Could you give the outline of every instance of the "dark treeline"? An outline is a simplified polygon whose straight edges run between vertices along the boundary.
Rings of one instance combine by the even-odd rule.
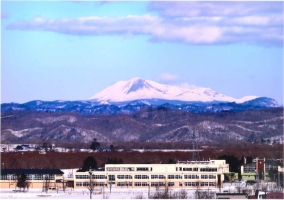
[[[28,169],[35,168],[57,168],[61,169],[74,168],[81,168],[84,160],[89,156],[95,157],[98,167],[104,167],[105,164],[116,160],[122,163],[127,164],[151,163],[155,164],[162,163],[172,163],[173,161],[184,160],[182,161],[189,160],[192,156],[190,152],[173,151],[174,152],[156,152],[146,151],[142,152],[132,151],[124,151],[120,152],[116,151],[106,152],[96,152],[90,153],[73,151],[75,152],[63,153],[49,151],[45,154],[40,154],[37,152],[28,152],[6,153],[1,153],[1,159],[2,163],[5,163],[4,167],[13,169],[22,168]],[[281,145],[274,146],[260,145],[252,145],[249,147],[242,147],[234,149],[204,149],[203,151],[199,152],[200,160],[216,159],[224,155],[235,156],[238,160],[242,160],[242,156],[248,157],[250,156],[254,158],[257,157],[270,159],[273,158],[283,158],[283,146]]]

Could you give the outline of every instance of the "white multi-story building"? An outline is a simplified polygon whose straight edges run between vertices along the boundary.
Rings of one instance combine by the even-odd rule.
[[[76,189],[87,187],[91,182],[96,187],[112,187],[121,188],[125,187],[132,188],[155,187],[163,187],[167,186],[173,188],[213,188],[222,187],[222,183],[224,179],[224,173],[229,173],[229,164],[226,164],[225,160],[210,160],[208,161],[183,161],[176,164],[106,164],[104,171],[75,172],[74,177],[74,188]],[[92,175],[90,180],[90,174]]]

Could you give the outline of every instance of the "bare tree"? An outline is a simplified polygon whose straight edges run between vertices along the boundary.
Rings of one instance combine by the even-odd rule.
[[[208,190],[202,190],[200,189],[201,183],[202,182],[197,182],[197,187],[195,193],[195,199],[215,199],[215,192],[209,190],[209,187]]]
[[[87,188],[90,192],[90,199],[92,199],[92,194],[94,190],[94,184],[95,186],[94,181],[92,178],[92,173],[93,172],[89,171],[89,183],[87,187]]]
[[[47,174],[44,178],[43,185],[43,192],[46,192],[47,194],[50,184],[50,180],[48,175]]]

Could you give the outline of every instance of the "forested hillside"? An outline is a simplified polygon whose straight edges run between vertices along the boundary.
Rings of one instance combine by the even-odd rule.
[[[11,112],[2,114],[1,127],[1,143],[42,143],[43,141],[58,142],[77,142],[88,143],[95,137],[101,142],[168,142],[191,141],[194,133],[199,143],[206,143],[225,144],[231,141],[250,142],[263,142],[269,139],[274,144],[281,142],[283,131],[283,108],[273,108],[261,110],[255,110],[240,112],[200,113],[200,114],[168,109],[161,106],[161,108],[145,108],[133,114],[106,115],[108,114],[83,115],[73,112],[57,112],[53,113],[45,112]]]

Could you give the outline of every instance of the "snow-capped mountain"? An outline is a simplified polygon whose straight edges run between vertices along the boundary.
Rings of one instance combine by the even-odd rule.
[[[133,78],[126,81],[120,81],[98,93],[92,96],[90,100],[104,101],[111,102],[120,102],[137,100],[142,99],[159,99],[170,100],[191,101],[195,101],[208,102],[215,101],[232,102],[241,103],[257,98],[257,96],[246,96],[242,98],[238,99],[216,92],[209,88],[204,88],[200,87],[192,89],[184,88],[180,87],[161,84],[150,80],[145,80],[138,78]]]

